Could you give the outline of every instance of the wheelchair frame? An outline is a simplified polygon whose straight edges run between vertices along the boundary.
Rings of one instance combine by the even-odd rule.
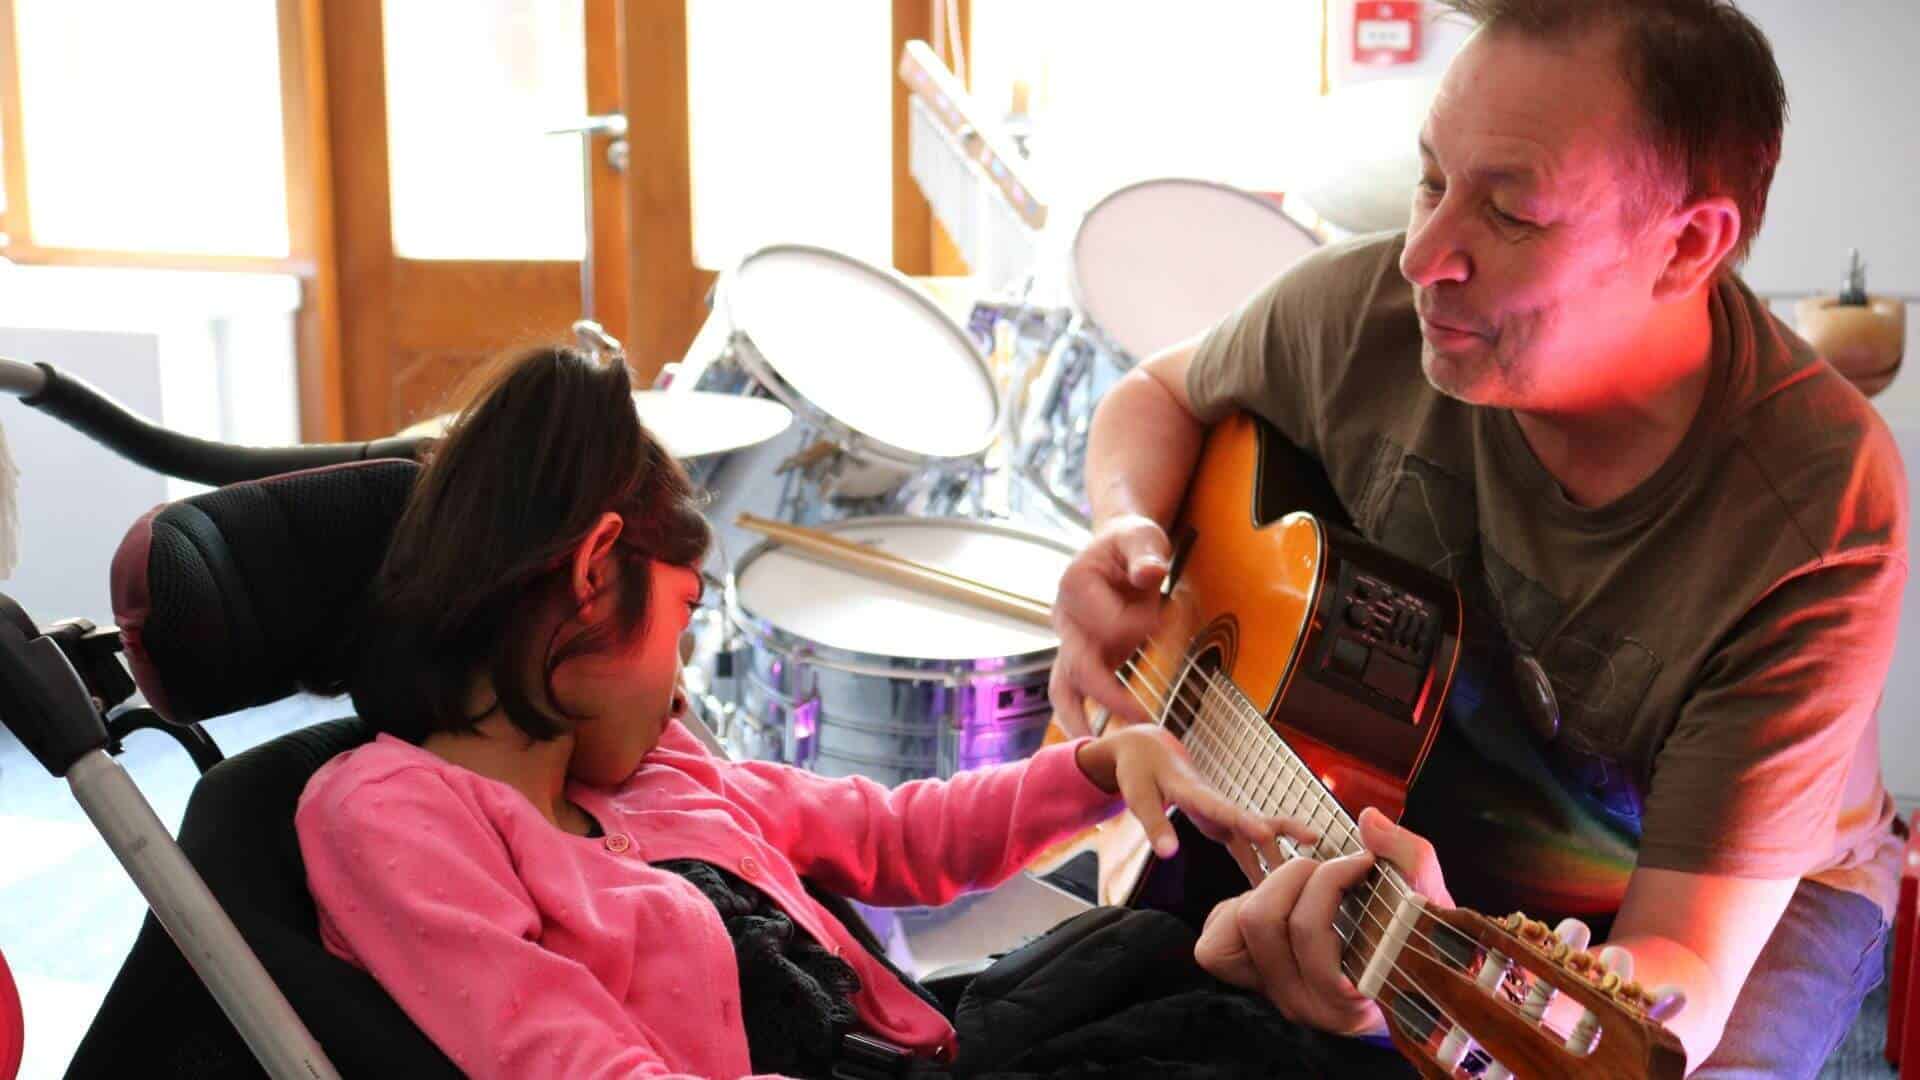
[[[175,943],[262,1066],[276,1079],[335,1080],[337,1071],[131,778],[113,757],[128,734],[143,728],[162,730],[180,742],[203,774],[223,756],[199,724],[178,724],[143,706],[127,706],[136,686],[117,656],[121,649],[120,631],[77,620],[55,623],[43,633],[13,600],[0,592],[0,699],[8,703],[0,718],[53,777],[64,781]],[[285,447],[248,447],[201,440],[165,429],[125,409],[93,387],[50,366],[0,358],[0,391],[59,419],[144,468],[214,486],[344,462],[391,457],[415,458],[424,439],[408,438]]]

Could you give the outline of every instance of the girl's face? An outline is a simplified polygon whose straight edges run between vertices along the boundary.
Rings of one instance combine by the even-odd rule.
[[[617,572],[652,574],[645,618],[627,643],[567,661],[555,673],[555,690],[569,710],[585,718],[577,725],[569,770],[570,777],[597,786],[614,786],[625,780],[659,740],[668,720],[686,708],[679,684],[680,666],[679,641],[702,594],[703,582],[697,570],[649,560],[616,561]]]

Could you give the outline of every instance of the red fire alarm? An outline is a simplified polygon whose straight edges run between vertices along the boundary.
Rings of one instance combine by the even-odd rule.
[[[1352,60],[1355,65],[1389,66],[1413,63],[1419,59],[1421,11],[1421,0],[1359,0],[1354,5]]]

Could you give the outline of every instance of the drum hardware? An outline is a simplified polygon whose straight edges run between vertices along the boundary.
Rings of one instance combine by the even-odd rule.
[[[580,270],[582,318],[572,324],[572,330],[580,347],[591,355],[612,358],[624,358],[624,348],[595,319],[594,305],[595,229],[592,185],[595,168],[593,141],[596,135],[605,135],[623,147],[628,125],[625,115],[615,113],[589,116],[576,123],[546,131],[547,135],[574,135],[579,137],[582,154],[582,175],[585,188],[583,203],[584,244]],[[613,162],[611,142],[608,161]],[[624,161],[614,168],[624,168]]]
[[[581,319],[574,322],[571,328],[577,342],[582,350],[592,355],[611,357],[624,357],[624,349],[622,344],[608,333],[600,324],[590,319]]]
[[[1026,394],[1008,389],[1015,508],[1024,516],[1072,535],[1083,536],[1091,521],[1085,489],[1084,462],[1093,412],[1108,390],[1142,360],[1208,329],[1317,245],[1317,239],[1271,200],[1226,185],[1184,178],[1159,178],[1122,186],[1093,204],[1076,228],[1069,252],[1067,282],[1071,303],[1064,330],[1046,318],[1034,318],[1046,337],[1035,345],[1036,369],[1026,375]]]

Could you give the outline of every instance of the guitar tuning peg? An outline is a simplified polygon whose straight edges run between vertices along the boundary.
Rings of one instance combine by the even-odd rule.
[[[1631,1004],[1644,1008],[1647,1003],[1645,990],[1639,982],[1629,980],[1620,987],[1618,996],[1623,1000]]]
[[[1633,956],[1629,950],[1618,946],[1609,945],[1600,949],[1598,958],[1601,964],[1607,971],[1617,973],[1623,981],[1632,979],[1634,968]]]
[[[1555,928],[1555,935],[1566,943],[1571,950],[1586,950],[1591,940],[1591,929],[1583,922],[1574,918],[1565,918]]]
[[[1662,1023],[1683,1009],[1687,1000],[1685,992],[1678,987],[1664,986],[1654,991],[1652,1003],[1648,1006],[1646,1011],[1649,1018]]]
[[[1632,954],[1624,948],[1609,945],[1601,949],[1598,959],[1605,972],[1598,984],[1602,991],[1618,998],[1623,987],[1629,985],[1634,966]]]

